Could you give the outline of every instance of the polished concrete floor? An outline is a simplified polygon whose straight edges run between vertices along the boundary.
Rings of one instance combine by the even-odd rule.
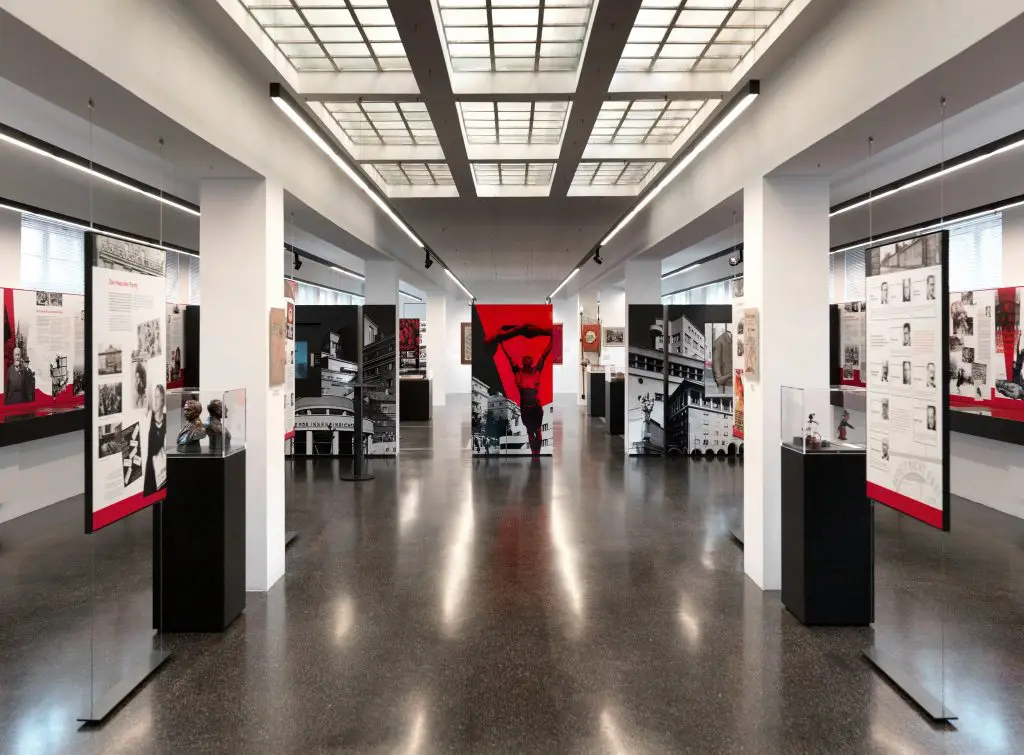
[[[877,513],[878,616],[874,629],[807,629],[785,612],[776,593],[762,593],[742,575],[742,552],[728,534],[741,515],[742,468],[733,461],[623,460],[621,441],[573,410],[560,413],[554,459],[473,460],[466,455],[468,409],[439,410],[433,425],[404,427],[401,461],[373,461],[374,482],[355,485],[338,480],[337,461],[298,461],[289,466],[288,527],[301,533],[287,556],[287,576],[267,594],[250,594],[245,614],[224,635],[172,635],[159,640],[174,656],[104,727],[82,731],[75,722],[93,686],[100,693],[154,643],[150,631],[150,514],[140,514],[91,538],[81,535],[81,502],[76,499],[0,526],[0,753],[862,753],[1021,753],[1024,728],[1024,526],[992,511],[957,501],[953,533],[944,537],[885,510]],[[873,641],[892,650],[962,718],[953,726],[933,726],[859,656]]]

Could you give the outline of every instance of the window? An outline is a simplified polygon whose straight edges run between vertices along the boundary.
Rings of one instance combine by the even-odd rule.
[[[196,305],[200,304],[199,258],[193,255],[167,250],[166,255],[166,293],[167,301],[177,303]]]
[[[297,281],[296,304],[305,305],[329,305],[352,304],[360,305],[364,304],[364,297],[318,286],[318,285]]]
[[[21,284],[24,289],[77,294],[84,294],[85,271],[84,248],[84,232],[76,228],[23,213],[21,221]]]
[[[1002,217],[1000,212],[974,220],[949,226],[950,241],[949,286],[951,292],[957,292],[998,287],[1002,285],[1003,248],[1002,239]],[[829,286],[831,303],[865,300],[865,250],[856,249],[830,255]]]

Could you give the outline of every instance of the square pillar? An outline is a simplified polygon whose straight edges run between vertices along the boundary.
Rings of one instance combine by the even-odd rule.
[[[553,365],[555,403],[575,406],[580,404],[581,369],[580,330],[580,308],[581,304],[579,295],[553,299],[553,321],[562,324],[563,332],[562,347],[563,345],[562,364]]]
[[[661,278],[662,265],[660,260],[631,260],[626,262],[625,269],[625,279],[626,301],[627,307],[631,304],[662,304],[661,293],[662,289]]]
[[[442,291],[427,293],[427,357],[428,375],[432,381],[432,406],[445,406],[448,387],[448,361],[453,353],[456,361],[460,360],[460,345],[457,340],[453,342],[448,339],[449,332],[447,320],[447,299]]]
[[[781,460],[780,391],[783,385],[811,388],[829,387],[829,291],[828,287],[829,217],[829,182],[826,178],[782,177],[757,180],[744,188],[744,271],[745,307],[759,310],[760,344],[760,375],[745,381],[744,443],[744,570],[762,590],[781,589]]]
[[[204,390],[246,389],[247,416],[246,523],[246,589],[265,592],[285,574],[284,387],[269,387],[270,343],[269,327],[271,307],[283,307],[283,189],[278,183],[263,179],[208,179],[201,182],[200,263],[202,299],[201,310],[200,387]]]
[[[379,261],[366,261],[364,268],[366,279],[364,285],[364,293],[365,303],[371,305],[399,305],[399,275],[397,263],[386,260]]]
[[[21,213],[7,210],[0,209],[0,288],[21,288]]]

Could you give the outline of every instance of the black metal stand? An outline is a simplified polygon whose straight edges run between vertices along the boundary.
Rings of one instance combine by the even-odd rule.
[[[607,428],[610,435],[625,435],[625,380],[614,379],[606,382],[605,389],[607,403],[605,415],[607,424]]]
[[[872,510],[865,496],[866,452],[809,453],[784,445],[781,456],[781,540],[782,546],[781,599],[787,609],[804,625],[866,626],[874,620],[872,529]]]
[[[431,421],[432,401],[432,388],[430,379],[405,378],[399,380],[399,422],[427,422]]]
[[[222,632],[239,616],[245,607],[246,455],[244,448],[226,456],[202,455],[172,455],[168,457],[167,499],[154,508],[154,533],[153,606],[154,627],[162,632]]]
[[[156,650],[151,652],[146,661],[129,671],[120,682],[110,689],[102,698],[93,702],[90,710],[76,719],[87,726],[95,726],[103,723],[107,717],[156,671],[170,656],[170,651]]]
[[[354,460],[351,474],[341,474],[339,478],[344,481],[366,481],[374,479],[373,475],[363,472],[364,455],[363,448],[363,406],[362,395],[363,385],[359,383],[353,385],[355,395],[353,443]],[[360,372],[362,355],[360,346]]]
[[[929,693],[895,660],[876,648],[863,651],[864,657],[880,672],[927,714],[934,721],[945,722],[959,718],[946,708],[942,702]]]
[[[730,530],[730,537],[734,540],[741,550],[744,549],[744,524],[742,519],[737,526]]]

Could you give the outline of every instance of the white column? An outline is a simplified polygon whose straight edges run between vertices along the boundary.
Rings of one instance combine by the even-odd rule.
[[[21,287],[21,213],[0,209],[0,288],[16,288]]]
[[[285,574],[284,409],[282,387],[269,388],[269,327],[270,309],[283,306],[283,189],[278,183],[262,179],[209,179],[201,182],[202,215],[200,233],[202,306],[201,313],[201,366],[200,383],[202,390],[246,389],[247,412],[246,535],[246,589],[265,592]]]
[[[1024,286],[1024,207],[1009,210],[1002,212],[1003,275],[1002,286]]]
[[[366,279],[364,286],[365,303],[376,305],[392,304],[397,306],[399,299],[398,293],[399,287],[399,275],[397,263],[386,260],[381,261],[366,261],[364,272]]]
[[[662,287],[661,278],[661,260],[632,260],[626,262],[625,273],[626,304],[660,304]]]
[[[427,357],[428,375],[432,382],[432,405],[437,406],[445,406],[448,387],[448,368],[449,352],[453,350],[459,359],[459,342],[449,340],[446,298],[442,291],[427,293]]]
[[[783,385],[823,389],[829,386],[829,318],[828,314],[829,184],[826,178],[766,178],[748,185],[744,191],[744,269],[745,307],[759,310],[760,344],[760,375],[745,383],[744,446],[744,571],[762,589],[773,590],[781,588],[780,391]]]
[[[580,300],[578,296],[556,298],[553,302],[553,321],[563,325],[563,345],[562,364],[553,366],[556,405],[575,406],[579,404],[581,361],[579,336]]]

